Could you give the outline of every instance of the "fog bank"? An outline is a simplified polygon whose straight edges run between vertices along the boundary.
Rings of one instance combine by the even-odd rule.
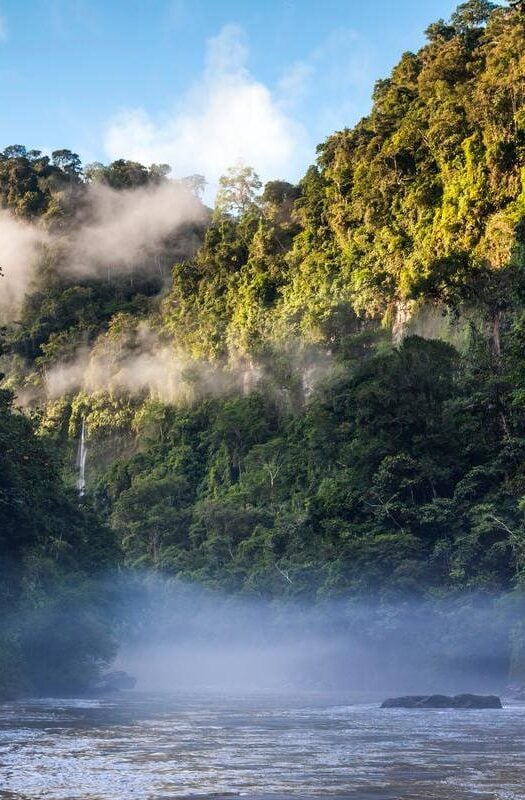
[[[353,600],[332,601],[315,605],[293,601],[265,601],[261,599],[230,597],[175,580],[146,576],[125,586],[121,609],[128,624],[123,636],[117,665],[137,676],[138,689],[149,691],[202,690],[239,691],[266,690],[345,690],[384,693],[424,693],[501,691],[508,681],[511,664],[511,641],[519,621],[519,611],[513,600],[506,603],[482,596],[465,596],[446,601],[401,601],[383,605]]]

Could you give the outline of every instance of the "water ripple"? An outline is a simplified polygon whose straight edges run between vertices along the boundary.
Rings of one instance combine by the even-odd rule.
[[[167,800],[181,798],[225,800],[237,796],[258,800],[292,797],[361,800],[522,800],[525,796],[525,706],[516,704],[499,711],[423,710],[380,710],[376,703],[355,703],[324,696],[297,696],[256,695],[245,697],[177,695],[149,696],[132,693],[107,700],[57,699],[0,704],[0,800]]]

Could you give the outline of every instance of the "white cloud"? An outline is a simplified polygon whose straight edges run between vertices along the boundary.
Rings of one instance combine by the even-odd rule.
[[[227,25],[208,44],[206,66],[201,77],[170,115],[155,120],[142,108],[125,110],[113,118],[106,133],[105,148],[109,158],[127,157],[144,163],[165,162],[171,164],[176,175],[203,173],[212,186],[228,167],[240,162],[253,165],[263,179],[299,177],[309,159],[313,156],[304,127],[286,113],[284,105],[270,89],[251,75],[246,66],[248,51],[242,30],[235,25]]]

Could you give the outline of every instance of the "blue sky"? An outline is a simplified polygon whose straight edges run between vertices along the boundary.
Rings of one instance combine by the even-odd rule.
[[[423,31],[430,21],[449,16],[458,3],[445,0],[131,0],[0,0],[0,149],[15,142],[46,151],[65,146],[79,153],[84,161],[107,161],[118,156],[171,163],[175,174],[204,173],[213,182],[229,162],[251,162],[263,177],[297,178],[314,158],[315,145],[335,129],[353,125],[368,110],[374,80],[386,76],[403,51],[417,49],[424,41]]]

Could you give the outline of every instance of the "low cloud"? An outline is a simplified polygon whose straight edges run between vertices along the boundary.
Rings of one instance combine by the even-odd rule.
[[[0,265],[3,275],[0,281],[0,321],[5,322],[15,317],[24,298],[31,287],[38,261],[46,247],[57,248],[61,256],[54,259],[55,266],[64,274],[98,277],[134,271],[138,274],[155,269],[155,255],[169,236],[171,260],[191,256],[198,245],[197,237],[187,226],[204,223],[207,217],[207,210],[193,194],[171,181],[157,186],[118,191],[103,185],[88,186],[77,218],[67,234],[47,232],[35,224],[18,220],[9,211],[0,211]]]
[[[137,676],[139,690],[156,691],[190,690],[245,691],[347,690],[378,694],[384,698],[390,693],[477,692],[500,691],[507,674],[510,655],[510,639],[521,609],[512,603],[493,602],[471,591],[453,598],[373,604],[350,599],[320,602],[315,608],[307,603],[287,601],[267,602],[252,596],[229,597],[181,581],[137,573],[121,573],[111,584],[121,595],[120,615],[133,621],[125,627],[117,666]],[[279,574],[279,560],[275,553],[268,553],[268,568]]]
[[[141,324],[117,338],[101,336],[92,349],[81,347],[73,360],[54,365],[44,373],[44,387],[48,399],[56,399],[70,393],[82,390],[88,393],[109,392],[116,395],[146,396],[168,404],[193,401],[197,395],[209,394],[220,395],[234,390],[244,392],[252,390],[262,376],[257,368],[249,364],[233,365],[228,369],[202,361],[193,360],[170,342],[163,341],[146,323]]]
[[[2,276],[0,284],[0,310],[4,316],[19,306],[30,284],[38,254],[44,245],[50,243],[50,237],[46,232],[35,226],[16,220],[9,212],[0,210],[0,267],[2,271]]]
[[[103,185],[89,186],[85,214],[65,244],[69,267],[76,272],[91,274],[108,265],[118,269],[138,264],[148,259],[165,239],[189,222],[204,222],[206,210],[195,196],[170,182],[156,187],[123,191],[117,191]]]
[[[178,175],[202,173],[213,186],[228,167],[238,162],[253,165],[264,180],[280,177],[297,177],[311,155],[305,128],[287,114],[278,97],[264,84],[253,77],[246,67],[248,52],[242,30],[236,25],[226,25],[208,44],[206,66],[201,77],[170,115],[154,120],[143,108],[124,110],[113,119],[107,131],[105,142],[106,151],[111,158],[124,156],[146,163],[169,162]]]
[[[208,396],[247,395],[255,391],[263,391],[270,396],[283,408],[291,408],[290,404],[303,401],[311,395],[317,385],[333,371],[334,365],[329,353],[310,348],[301,347],[299,343],[282,352],[296,387],[294,397],[282,383],[282,377],[273,368],[271,361],[255,361],[238,352],[230,352],[227,362],[212,362],[193,358],[173,340],[161,335],[145,322],[131,324],[118,335],[113,331],[100,335],[92,347],[80,346],[72,358],[58,362],[42,371],[43,393],[47,400],[53,400],[82,391],[90,395],[109,393],[115,397],[149,398],[168,405],[184,405]],[[19,405],[29,405],[42,399],[42,391],[35,384],[18,393]]]

